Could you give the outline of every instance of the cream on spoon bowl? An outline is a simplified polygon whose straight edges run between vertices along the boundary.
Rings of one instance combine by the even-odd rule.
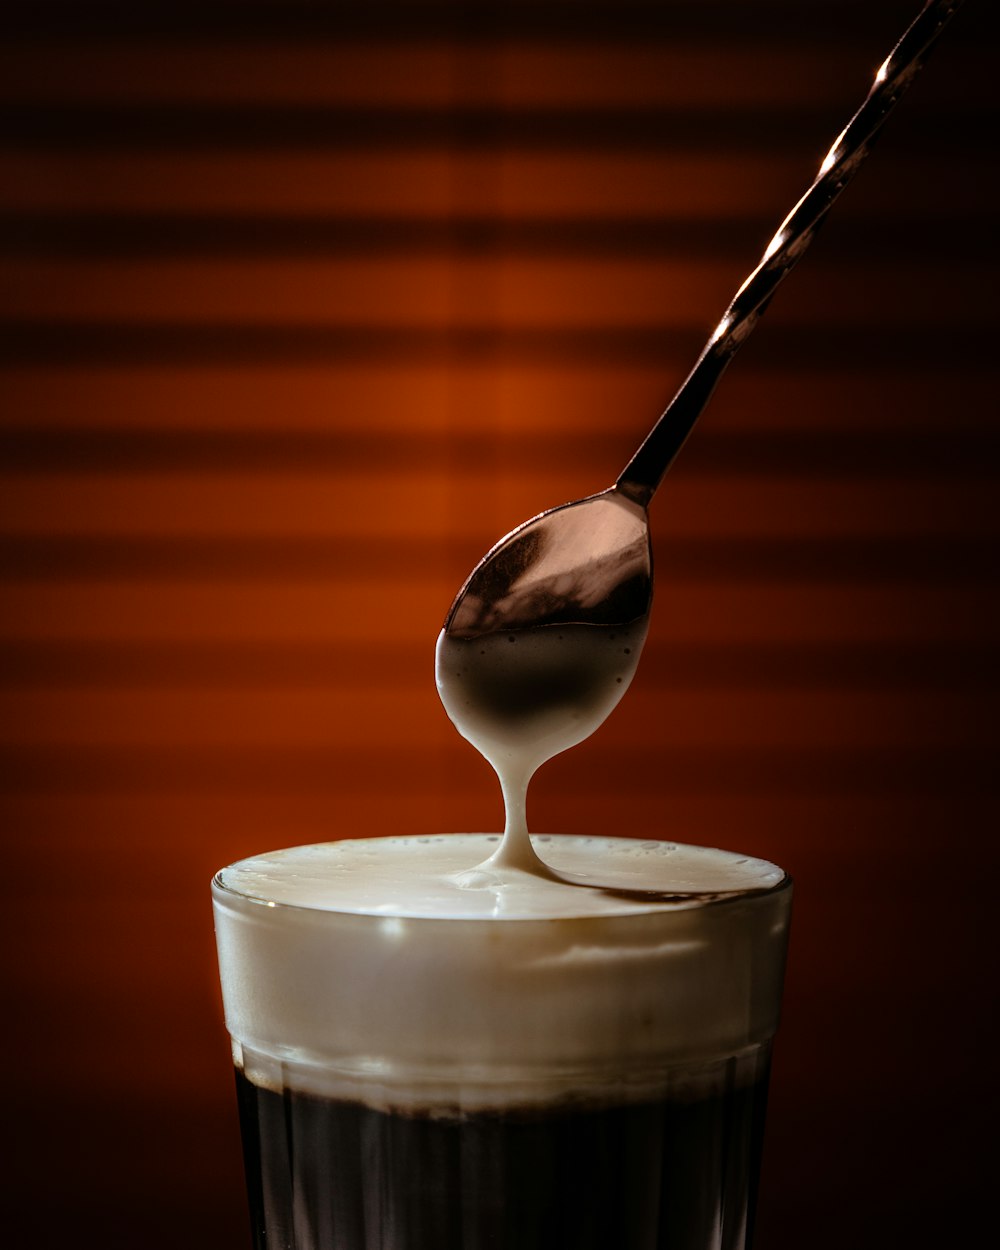
[[[505,837],[490,862],[495,866],[538,871],[540,866],[527,834],[524,800],[529,780],[541,763],[588,737],[611,713],[633,677],[648,628],[652,591],[651,551],[645,509],[614,489],[535,517],[506,537],[475,569],[455,601],[436,646],[436,680],[444,706],[461,734],[475,745],[499,775],[506,809]]]

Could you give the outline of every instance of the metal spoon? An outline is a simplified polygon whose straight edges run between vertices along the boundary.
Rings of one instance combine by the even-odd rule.
[[[738,291],[679,391],[612,487],[596,495],[546,511],[513,530],[489,551],[462,586],[447,616],[437,649],[437,685],[447,712],[461,733],[476,745],[498,772],[507,804],[507,845],[518,841],[525,856],[530,854],[523,813],[527,780],[542,761],[588,736],[614,708],[631,679],[649,623],[653,582],[647,506],[734,355],[753,330],[779,285],[803,254],[832,205],[862,164],[878,131],[962,0],[929,0],[878,71],[868,96],[823,160],[816,179],[782,223],[760,261]]]
[[[741,286],[680,389],[612,487],[596,495],[546,511],[511,531],[485,555],[461,588],[446,618],[443,631],[451,638],[465,638],[566,622],[609,625],[635,621],[649,613],[652,589],[652,572],[646,507],[709,400],[724,370],[758,323],[780,282],[801,258],[832,205],[863,162],[878,131],[962,0],[929,0],[878,71],[868,97],[829,150],[812,185],[785,218],[757,266]]]

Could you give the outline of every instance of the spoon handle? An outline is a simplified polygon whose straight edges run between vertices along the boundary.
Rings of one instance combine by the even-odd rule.
[[[785,218],[754,271],[746,278],[680,389],[618,479],[615,488],[645,507],[649,502],[711,396],[724,370],[763,314],[778,285],[804,253],[830,208],[864,161],[881,126],[918,71],[929,50],[964,0],[929,0],[877,72],[867,98],[838,137],[824,159],[814,182]]]

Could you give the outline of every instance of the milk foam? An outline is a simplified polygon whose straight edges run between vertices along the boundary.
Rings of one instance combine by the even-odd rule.
[[[561,837],[536,839],[547,863],[572,886],[527,872],[472,872],[497,844],[496,835],[443,835],[332,843],[281,851],[239,862],[217,875],[213,890],[226,1019],[240,1065],[256,1082],[401,1108],[491,1107],[601,1093],[642,1097],[664,1086],[671,1069],[747,1053],[774,1034],[780,1000],[790,889],[782,871],[767,862],[716,850],[629,839]]]

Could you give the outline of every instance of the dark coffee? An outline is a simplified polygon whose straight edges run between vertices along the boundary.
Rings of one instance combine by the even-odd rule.
[[[256,1250],[745,1250],[750,1246],[767,1087],[767,1047],[763,1047],[749,1081],[747,1059],[721,1064],[710,1082],[673,1081],[668,1095],[653,1101],[590,1108],[516,1107],[467,1115],[395,1113],[291,1091],[275,1094],[236,1073],[252,1224]]]

